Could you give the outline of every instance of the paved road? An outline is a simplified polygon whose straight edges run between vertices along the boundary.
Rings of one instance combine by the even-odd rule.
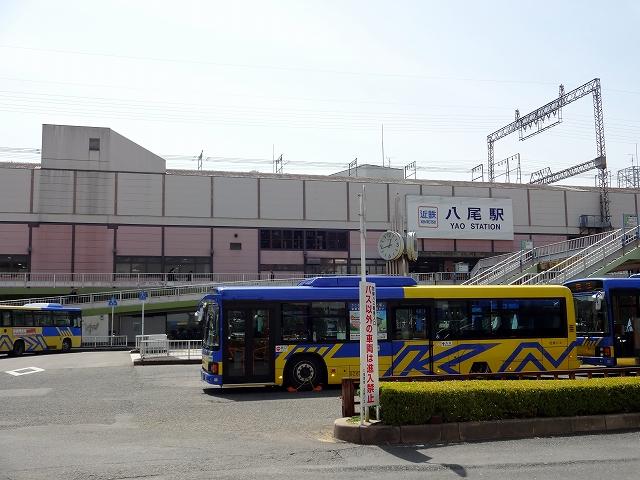
[[[132,367],[128,352],[79,353],[27,356],[17,359],[0,356],[0,479],[121,479],[143,477],[155,479],[250,478],[367,478],[496,478],[558,478],[567,479],[636,478],[640,467],[640,434],[636,433],[454,445],[434,448],[358,446],[334,441],[331,434],[333,421],[340,411],[339,390],[318,393],[292,394],[275,390],[246,390],[204,393],[198,378],[198,365]],[[30,367],[43,370],[16,376],[5,372]]]

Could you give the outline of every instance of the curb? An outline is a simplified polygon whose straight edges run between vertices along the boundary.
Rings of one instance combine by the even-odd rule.
[[[451,443],[570,435],[577,434],[615,432],[640,429],[640,413],[614,414],[585,416],[512,419],[503,420],[396,426],[386,425],[379,422],[363,424],[354,423],[348,418],[340,418],[334,421],[334,438],[348,442],[367,445],[396,444],[420,444],[431,445]]]
[[[199,359],[173,359],[151,360],[152,359],[146,360],[137,359],[133,360],[133,366],[140,366],[163,365],[186,364],[201,364],[203,360]]]

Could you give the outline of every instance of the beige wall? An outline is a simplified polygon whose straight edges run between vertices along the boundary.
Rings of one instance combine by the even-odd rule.
[[[264,219],[286,219],[303,220],[303,180],[260,179],[260,217]]]
[[[83,214],[113,215],[115,206],[115,173],[107,172],[77,171],[76,176],[76,213]]]
[[[211,181],[210,177],[171,175],[165,175],[165,215],[179,217],[211,217]]]
[[[162,216],[162,175],[149,174],[119,173],[117,181],[117,215],[155,216]]]
[[[566,227],[565,216],[565,204],[563,191],[531,189],[529,192],[531,208],[531,226],[547,226]]]
[[[310,180],[306,182],[306,196],[305,200],[307,220],[347,220],[347,186],[346,182],[338,181],[334,182],[328,181],[322,181]]]
[[[31,187],[31,170],[7,168],[1,168],[0,173],[0,212],[13,213],[27,213],[30,209]]]
[[[213,198],[214,217],[219,218],[233,218],[254,219],[258,217],[258,182],[256,178],[226,177],[214,177]]]
[[[41,170],[39,177],[39,196],[37,212],[42,213],[58,213],[69,214],[73,213],[74,183],[74,172],[66,170]]]
[[[382,183],[370,183],[365,184],[366,212],[367,221],[374,222],[376,221],[383,222],[388,222],[388,207],[387,184]],[[351,221],[359,221],[359,196],[362,192],[362,183],[349,183],[349,213]]]

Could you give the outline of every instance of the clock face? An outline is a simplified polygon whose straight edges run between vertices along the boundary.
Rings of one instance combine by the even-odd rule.
[[[394,260],[400,257],[404,250],[404,242],[402,237],[399,233],[391,231],[386,231],[380,237],[378,243],[378,251],[381,257],[386,260]]]

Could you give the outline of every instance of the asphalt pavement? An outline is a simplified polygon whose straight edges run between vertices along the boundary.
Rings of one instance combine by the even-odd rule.
[[[640,432],[522,440],[426,447],[422,446],[362,446],[333,440],[333,422],[340,414],[340,390],[331,389],[320,392],[290,393],[276,389],[240,389],[232,391],[203,390],[199,378],[199,365],[133,366],[128,352],[75,352],[67,354],[26,355],[21,358],[0,357],[0,479],[124,479],[141,477],[154,479],[251,478],[337,478],[362,479],[447,478],[526,478],[635,479],[640,468]]]

